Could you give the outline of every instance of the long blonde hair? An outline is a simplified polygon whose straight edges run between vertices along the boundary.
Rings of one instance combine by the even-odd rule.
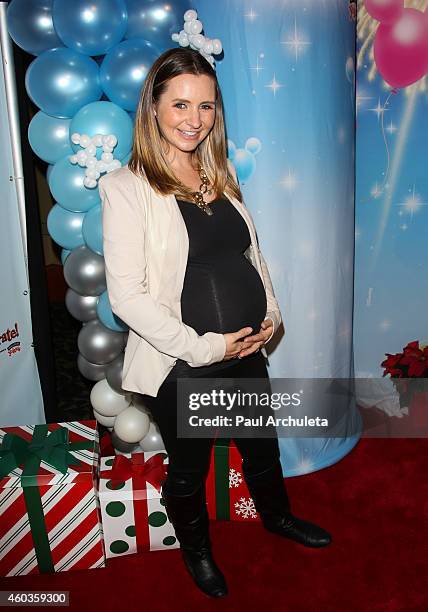
[[[242,196],[239,186],[227,167],[227,150],[222,96],[215,71],[206,59],[197,51],[187,48],[172,48],[160,55],[151,67],[146,77],[141,93],[136,113],[132,154],[128,166],[132,172],[138,176],[145,176],[151,186],[159,193],[165,195],[173,193],[188,200],[192,200],[192,191],[180,182],[171,169],[163,151],[161,134],[154,113],[154,106],[166,88],[169,80],[181,74],[206,75],[214,80],[216,91],[216,113],[214,125],[207,137],[199,144],[194,153],[194,161],[198,161],[203,166],[216,194],[225,192],[242,201]]]

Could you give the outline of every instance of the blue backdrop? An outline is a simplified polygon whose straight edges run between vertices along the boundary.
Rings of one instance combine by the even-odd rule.
[[[355,24],[350,18],[347,0],[315,2],[268,0],[223,0],[220,4],[205,0],[193,2],[208,36],[219,37],[225,50],[224,60],[216,63],[225,105],[228,137],[238,149],[244,149],[248,139],[258,139],[260,149],[255,155],[242,187],[246,203],[254,217],[262,251],[266,258],[286,329],[274,338],[275,348],[270,357],[269,376],[296,378],[347,378],[353,374],[352,343],[354,245],[354,58]],[[280,440],[282,463],[286,476],[307,473],[334,463],[350,450],[359,437],[339,439],[284,439]],[[349,414],[349,432],[358,430],[358,417],[353,412]]]

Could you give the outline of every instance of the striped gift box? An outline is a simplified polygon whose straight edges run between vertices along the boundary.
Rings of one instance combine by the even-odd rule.
[[[99,471],[99,438],[96,420],[13,427],[0,429],[0,576],[10,576],[105,567],[104,546],[99,503],[97,496],[97,479]]]

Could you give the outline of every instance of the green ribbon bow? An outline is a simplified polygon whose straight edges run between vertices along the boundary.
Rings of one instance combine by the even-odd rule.
[[[74,457],[70,452],[85,449],[91,450],[94,446],[94,441],[69,442],[69,430],[63,427],[50,432],[47,425],[35,425],[32,440],[29,442],[14,433],[6,433],[0,445],[0,479],[8,475],[17,467],[22,466],[21,482],[36,555],[40,572],[54,572],[54,569],[37,478],[40,465],[42,460],[66,475],[69,466],[83,463]]]

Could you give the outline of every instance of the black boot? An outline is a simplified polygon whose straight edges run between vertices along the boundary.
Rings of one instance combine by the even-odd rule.
[[[162,494],[169,519],[174,527],[179,542],[184,563],[197,586],[206,594],[213,597],[220,597],[227,594],[227,587],[224,576],[216,564],[211,553],[211,545],[209,537],[209,521],[206,504],[205,487],[202,483],[194,492],[188,495],[172,495],[164,486]]]
[[[308,547],[320,547],[327,546],[331,541],[331,535],[321,527],[309,522],[295,517],[291,514],[289,500],[283,476],[280,462],[278,461],[270,468],[258,474],[250,475],[245,475],[245,480],[256,509],[259,513],[263,524],[266,529],[274,533],[293,540]]]

